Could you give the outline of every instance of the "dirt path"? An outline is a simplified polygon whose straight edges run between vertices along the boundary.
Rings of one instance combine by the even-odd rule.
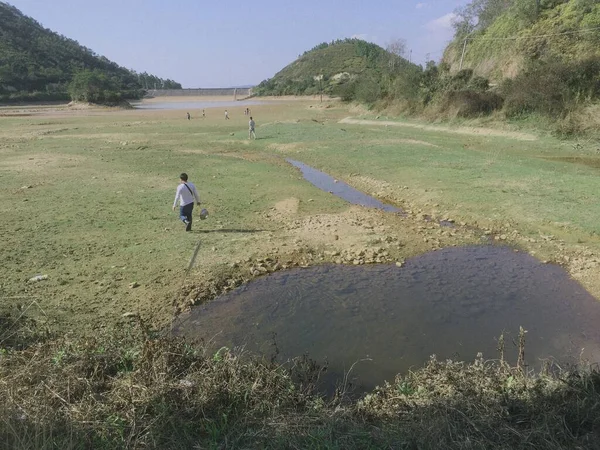
[[[432,125],[404,122],[355,119],[348,117],[341,120],[339,123],[344,124],[387,126],[414,128],[430,131],[443,132],[478,136],[505,137],[525,141],[534,141],[539,138],[535,135],[526,133],[492,129],[488,128],[469,127],[459,126],[455,127]]]

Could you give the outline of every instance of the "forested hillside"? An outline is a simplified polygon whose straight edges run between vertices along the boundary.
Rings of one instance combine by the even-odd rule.
[[[24,15],[15,7],[0,1],[0,101],[53,100],[64,100],[69,98],[69,86],[76,73],[84,71],[93,73],[106,81],[120,98],[131,98],[140,97],[142,89],[157,86],[173,89],[181,88],[181,85],[171,80],[165,80],[146,74],[138,74],[126,69],[72,40],[45,28],[33,19]]]
[[[354,99],[369,103],[386,94],[390,87],[390,83],[397,73],[404,71],[415,72],[420,71],[419,67],[410,63],[402,57],[401,44],[396,53],[390,52],[375,44],[357,39],[346,39],[328,43],[323,43],[306,52],[295,61],[276,74],[273,78],[264,81],[254,90],[260,95],[312,95],[322,93],[340,96],[348,101]]]
[[[550,61],[574,62],[600,56],[600,2],[596,0],[474,0],[470,4],[456,12],[458,19],[455,24],[455,38],[445,52],[444,61],[449,64],[452,71],[459,70],[462,58],[462,68],[472,69],[476,75],[485,76],[496,82],[508,77],[512,78],[531,67],[531,63]]]

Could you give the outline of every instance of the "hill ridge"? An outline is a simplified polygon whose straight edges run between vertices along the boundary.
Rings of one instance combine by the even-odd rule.
[[[348,38],[334,41],[330,43],[322,43],[305,52],[294,61],[278,72],[271,78],[260,83],[254,91],[259,95],[314,95],[320,92],[331,95],[348,96],[348,90],[354,92],[358,85],[362,85],[374,93],[380,88],[382,77],[394,71],[410,68],[418,68],[401,56],[393,54],[374,43],[354,38]],[[365,95],[367,101],[376,95]]]
[[[123,94],[125,98],[139,97],[142,87],[156,84],[173,89],[181,88],[180,84],[171,80],[167,80],[145,73],[138,74],[123,67],[75,41],[45,27],[10,4],[0,1],[0,100],[5,102],[31,100],[65,100],[69,98],[68,86],[76,72],[84,69],[97,71],[110,78]]]
[[[505,78],[513,78],[536,61],[555,59],[567,62],[580,60],[600,55],[600,3],[595,0],[551,0],[539,2],[539,8],[535,8],[535,2],[526,3],[513,0],[475,0],[462,10],[456,11],[459,18],[455,25],[456,31],[454,39],[445,50],[443,62],[449,65],[451,71],[455,72],[461,69],[472,69],[476,75],[487,77],[494,81],[500,81]],[[464,42],[468,43],[463,57]]]

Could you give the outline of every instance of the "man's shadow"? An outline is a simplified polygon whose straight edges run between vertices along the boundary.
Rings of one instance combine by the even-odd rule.
[[[211,229],[209,230],[193,230],[190,232],[199,234],[216,233],[255,233],[271,231],[273,230],[251,229]]]

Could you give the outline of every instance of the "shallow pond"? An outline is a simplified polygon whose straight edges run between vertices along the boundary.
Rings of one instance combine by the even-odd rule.
[[[581,355],[594,361],[600,361],[600,303],[558,266],[542,264],[529,255],[505,247],[474,246],[441,250],[410,259],[403,268],[388,265],[366,266],[325,266],[280,272],[258,279],[180,317],[174,325],[174,333],[212,341],[213,348],[244,346],[250,351],[272,356],[275,340],[281,361],[307,353],[319,362],[328,361],[329,369],[325,382],[330,388],[358,360],[350,374],[359,390],[371,388],[413,367],[422,366],[433,353],[442,358],[473,360],[479,351],[487,358],[497,358],[497,337],[505,331],[506,355],[514,364],[517,353],[515,344],[520,326],[526,328],[526,363],[539,368],[542,359],[553,358],[565,363],[576,363]]]

